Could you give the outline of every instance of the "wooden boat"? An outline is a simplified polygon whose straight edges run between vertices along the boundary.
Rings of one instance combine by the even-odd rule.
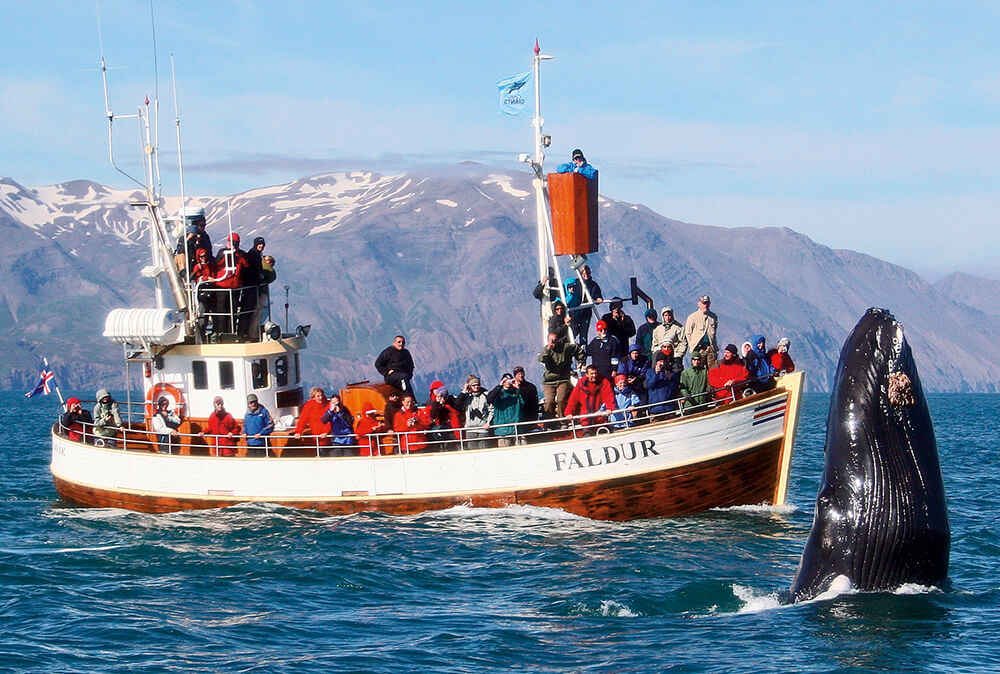
[[[294,436],[292,428],[304,402],[299,352],[306,347],[307,325],[284,331],[271,320],[267,297],[259,286],[219,292],[238,295],[205,304],[206,287],[193,282],[174,265],[171,220],[161,213],[160,199],[150,178],[143,207],[149,211],[152,263],[142,273],[155,281],[157,307],[114,309],[106,321],[105,336],[123,345],[127,381],[130,367],[141,367],[145,400],[123,402],[126,423],[110,444],[85,428],[81,440],[71,440],[60,422],[53,425],[51,473],[61,498],[79,505],[162,512],[264,502],[341,514],[370,510],[407,514],[455,506],[502,507],[515,504],[557,508],[591,518],[615,520],[685,515],[712,508],[752,504],[782,505],[785,498],[803,381],[801,372],[780,377],[770,390],[723,404],[713,403],[618,424],[581,425],[579,418],[525,422],[517,430],[518,445],[471,449],[465,432],[420,452],[401,451],[398,434],[373,435],[371,456],[324,456],[328,438]],[[540,272],[571,258],[573,273],[596,240],[595,185],[561,179],[572,202],[563,210],[552,207],[542,166],[545,145],[536,93],[535,156],[525,159],[535,172]],[[244,443],[235,457],[216,456],[210,439],[203,436],[213,397],[221,394],[239,418],[243,400],[252,392],[271,413],[278,429],[267,439],[265,456],[247,456]],[[177,441],[165,449],[150,425],[154,406],[162,397],[184,414]],[[361,384],[342,390],[341,397],[358,412],[363,401],[380,410],[387,386]],[[174,220],[182,231],[200,213],[187,209]],[[143,152],[148,177],[155,175],[156,150]],[[138,118],[149,133],[147,112],[140,107]],[[534,66],[536,90],[540,56],[536,47]],[[210,317],[217,329],[207,332],[205,324]],[[641,296],[633,280],[633,304]],[[553,231],[552,211],[562,220]]]

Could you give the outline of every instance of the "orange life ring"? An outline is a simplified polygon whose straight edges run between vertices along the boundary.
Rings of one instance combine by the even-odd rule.
[[[185,402],[183,394],[178,388],[171,384],[165,383],[157,383],[151,387],[147,393],[145,408],[147,417],[152,417],[156,410],[156,403],[160,397],[166,397],[171,398],[173,403],[172,407],[175,411],[185,406]]]

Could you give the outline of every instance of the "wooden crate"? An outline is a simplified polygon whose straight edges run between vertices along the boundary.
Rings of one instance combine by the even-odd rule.
[[[579,255],[598,251],[598,210],[597,206],[598,186],[597,177],[589,180],[579,173],[550,173],[547,177],[552,216],[553,236],[556,255]]]

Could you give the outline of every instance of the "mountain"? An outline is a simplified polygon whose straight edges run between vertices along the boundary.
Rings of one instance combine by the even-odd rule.
[[[934,283],[935,288],[956,302],[972,307],[989,315],[1000,316],[1000,280],[985,279],[961,273],[955,272]]]
[[[456,387],[473,371],[490,381],[521,363],[537,382],[541,373],[535,357],[542,338],[532,289],[538,280],[530,175],[467,163],[443,171],[413,171],[395,176],[360,171],[322,174],[223,198],[202,198],[215,247],[225,240],[230,218],[246,244],[261,235],[277,261],[278,280],[271,286],[274,319],[284,325],[284,287],[289,285],[290,325],[312,324],[305,364],[307,384],[342,385],[346,382],[378,378],[371,363],[397,332],[406,335],[417,365],[418,386],[438,378]],[[1000,333],[1000,315],[986,302],[957,301],[943,281],[932,286],[908,270],[857,252],[829,249],[789,229],[708,227],[670,220],[642,206],[601,197],[601,251],[589,260],[606,298],[627,294],[631,275],[660,307],[670,304],[681,322],[696,306],[696,297],[707,292],[720,319],[720,344],[740,343],[759,331],[773,344],[783,335],[792,339],[791,353],[813,390],[828,390],[842,341],[868,306],[887,306],[905,326],[927,388],[938,391],[1000,391],[1000,348],[993,336]],[[0,229],[8,235],[0,259],[7,283],[1,307],[4,379],[0,387],[33,386],[39,356],[48,354],[64,387],[123,386],[120,349],[100,337],[106,310],[116,306],[153,306],[151,288],[137,273],[149,261],[143,211],[127,205],[142,195],[82,180],[34,190],[0,179]],[[646,307],[625,305],[638,326]]]

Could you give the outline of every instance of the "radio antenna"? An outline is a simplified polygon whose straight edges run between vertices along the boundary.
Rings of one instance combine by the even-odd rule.
[[[157,192],[162,194],[162,183],[158,159],[159,155],[159,107],[158,84],[158,62],[154,7],[153,0],[150,0],[150,10],[152,41],[154,74],[153,125],[154,123],[154,145],[156,149],[155,172],[155,178],[157,186]]]
[[[110,98],[107,74],[108,69],[104,55],[99,4],[97,4],[97,13],[99,44],[101,56],[100,61],[100,69],[102,76],[104,91],[106,117],[108,121],[108,134],[109,160],[114,169],[130,180],[136,183],[145,190],[150,187],[122,169],[115,161],[113,150],[113,123],[116,117],[110,107]],[[139,118],[141,115],[123,115],[118,117],[123,119],[134,118]]]

